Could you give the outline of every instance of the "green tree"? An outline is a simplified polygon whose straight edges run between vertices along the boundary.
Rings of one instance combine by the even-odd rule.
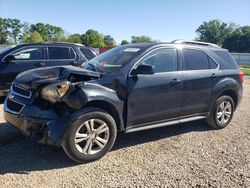
[[[4,44],[8,43],[8,39],[10,38],[10,33],[11,35],[10,31],[11,23],[11,19],[7,18],[8,19],[4,18],[0,18],[0,44]]]
[[[0,16],[0,44],[3,44],[6,40],[4,32],[3,24],[3,20]]]
[[[29,39],[32,33],[31,34],[31,29],[30,25],[26,22],[24,22],[22,32],[21,41],[24,42],[28,42]]]
[[[82,43],[81,36],[80,34],[71,34],[73,35],[69,35],[67,39],[68,42],[78,43]]]
[[[250,26],[244,26],[240,28],[240,29],[242,33],[242,34],[239,38],[239,43],[240,49],[239,47],[239,52],[243,52],[250,53]]]
[[[116,45],[115,39],[114,41],[114,38],[109,35],[105,35],[107,36],[104,36],[104,43],[107,45],[105,46],[112,47]]]
[[[221,22],[218,20],[210,20],[212,21],[204,22],[200,25],[196,31],[196,32],[198,35],[199,36],[195,39],[201,41],[214,43],[219,45],[221,46],[226,38],[235,30],[235,24],[229,24],[222,22]]]
[[[101,35],[98,31],[91,29],[89,29],[86,33],[81,36],[82,41],[84,45],[89,46],[96,48],[100,47],[104,47],[106,46],[104,42],[104,38],[103,35]]]
[[[196,31],[198,35],[196,39],[201,41],[214,43],[226,48],[231,52],[250,52],[250,26],[246,26],[240,27],[235,24],[231,23],[227,24],[228,23],[221,22],[218,20],[210,20],[212,21],[204,22],[200,25]]]
[[[50,25],[51,24],[46,24],[45,27],[47,29],[48,33],[48,40],[53,41],[60,41],[64,36],[64,31],[61,27]]]
[[[44,41],[60,41],[63,37],[64,39],[64,31],[61,27],[55,26],[48,24],[40,23],[36,23],[38,24],[32,24],[30,29],[32,33],[36,31],[37,32],[41,35]]]
[[[131,39],[131,43],[151,43],[154,41],[148,36],[143,35],[141,36],[132,36]]]
[[[31,30],[31,34],[32,33],[36,32],[40,34],[40,35],[44,41],[48,41],[49,37],[48,29],[46,28],[44,23],[35,23],[37,24],[32,24],[31,27],[30,32]]]
[[[122,40],[121,43],[121,45],[129,44],[130,43],[126,40]]]
[[[28,40],[26,41],[30,43],[43,42],[43,39],[41,35],[39,35],[41,34],[36,31],[35,31],[31,34],[30,38],[26,39]]]
[[[238,28],[233,31],[230,36],[229,36],[224,40],[223,45],[223,46],[221,47],[226,48],[231,52],[243,52],[250,53],[250,26],[245,26]]]
[[[13,19],[10,21],[11,35],[14,41],[14,43],[17,43],[17,40],[21,38],[21,32],[23,25],[20,20],[16,19]]]

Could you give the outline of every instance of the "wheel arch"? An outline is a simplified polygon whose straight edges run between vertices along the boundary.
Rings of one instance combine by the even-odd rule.
[[[105,111],[111,115],[114,119],[116,123],[117,127],[119,131],[123,131],[124,130],[124,126],[123,119],[120,113],[119,112],[119,111],[114,105],[107,101],[103,100],[92,100],[94,101],[90,101],[86,103],[83,107],[83,108],[90,107],[99,108]]]
[[[212,94],[213,95],[211,103],[212,104],[210,110],[210,112],[218,98],[224,95],[230,96],[233,99],[235,108],[233,109],[235,110],[239,103],[241,94],[240,96],[241,87],[239,83],[235,80],[231,78],[226,78],[222,80],[221,80],[217,83],[213,89]]]
[[[226,95],[232,98],[234,103],[234,111],[235,109],[235,108],[238,104],[238,99],[237,92],[231,89],[228,89],[224,91],[218,96],[220,97]]]

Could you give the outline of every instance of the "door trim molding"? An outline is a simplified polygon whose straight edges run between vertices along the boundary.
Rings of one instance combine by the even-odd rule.
[[[126,130],[124,131],[127,133],[134,132],[138,131],[151,129],[161,127],[168,126],[176,124],[184,123],[197,120],[204,119],[206,118],[206,115],[195,115],[197,116],[190,117],[186,117],[178,119],[162,122],[155,123],[151,123],[146,125],[145,124],[143,125],[139,125],[135,127],[131,127],[130,129],[130,127]]]

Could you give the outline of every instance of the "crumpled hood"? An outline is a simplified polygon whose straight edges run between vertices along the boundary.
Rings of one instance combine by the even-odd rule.
[[[100,76],[100,74],[96,72],[89,71],[82,68],[70,66],[62,66],[58,67],[55,67],[41,68],[29,70],[22,73],[18,75],[13,83],[27,90],[34,91],[40,86],[42,85],[46,85],[52,83],[56,83],[56,82],[65,80],[72,81],[85,81],[93,79],[98,79]]]

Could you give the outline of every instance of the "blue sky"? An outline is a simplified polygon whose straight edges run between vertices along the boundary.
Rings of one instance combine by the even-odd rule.
[[[171,41],[175,39],[194,39],[196,36],[195,31],[202,22],[214,19],[218,19],[225,22],[233,22],[242,25],[250,25],[250,0],[125,0],[121,1],[117,0],[66,0],[44,0],[40,1],[32,0],[0,0],[0,17],[4,17],[17,18],[23,21],[29,22],[30,24],[39,22],[48,23],[54,25],[61,26],[68,34],[78,33],[82,33],[91,28],[97,30],[105,35],[110,34],[119,43],[123,39],[130,40],[131,35],[147,35],[153,38],[162,41]]]

